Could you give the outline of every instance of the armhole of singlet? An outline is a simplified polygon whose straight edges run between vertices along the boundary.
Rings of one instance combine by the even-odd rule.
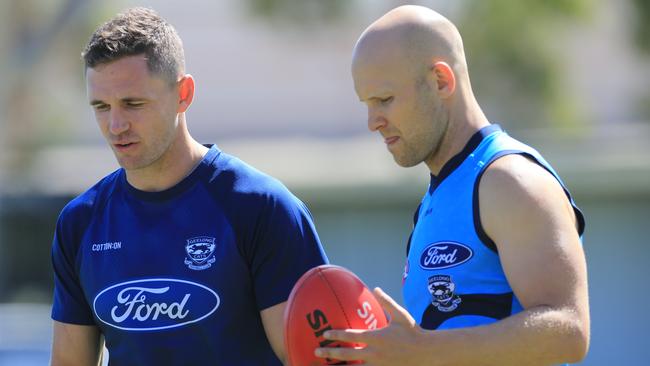
[[[481,242],[488,248],[497,254],[498,252],[496,245],[492,239],[488,236],[483,227],[480,219],[479,196],[479,186],[482,176],[491,164],[498,159],[504,156],[517,153],[522,154],[523,152],[516,150],[506,150],[498,153],[489,160],[482,168],[478,175],[474,184],[472,202],[473,200],[473,214],[475,231]]]
[[[479,184],[483,174],[492,163],[503,156],[515,154],[521,155],[527,157],[530,161],[535,163],[543,168],[551,174],[559,183],[573,208],[578,225],[578,234],[582,236],[585,226],[585,222],[584,215],[574,202],[572,197],[563,183],[559,180],[557,176],[531,154],[520,150],[505,150],[498,153],[494,156],[484,165],[477,178],[474,184],[473,195],[473,211],[475,231],[482,243],[488,248],[498,254],[498,250],[495,243],[485,232],[480,219],[479,194]]]

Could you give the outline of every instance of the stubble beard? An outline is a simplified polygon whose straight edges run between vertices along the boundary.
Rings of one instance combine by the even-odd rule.
[[[406,142],[402,140],[401,142],[405,145],[404,148],[405,151],[401,154],[393,152],[393,158],[396,163],[400,166],[405,168],[409,168],[417,165],[422,162],[422,159],[419,159],[416,151],[412,147],[408,146]]]
[[[410,143],[404,140],[400,141],[403,145],[403,154],[398,154],[393,151],[393,156],[396,163],[401,166],[406,168],[416,166],[423,162],[427,164],[435,159],[441,148],[442,142],[447,132],[449,125],[449,116],[447,111],[434,107],[430,114],[433,117],[427,118],[429,121],[429,126],[415,135],[416,137]]]
[[[153,156],[153,157],[148,154],[136,156],[121,156],[118,152],[114,152],[118,163],[122,168],[128,171],[135,171],[147,168],[153,164],[158,160],[158,157]]]
[[[114,151],[118,164],[124,169],[131,172],[140,172],[156,168],[159,165],[161,165],[163,159],[167,153],[172,147],[174,143],[174,133],[172,132],[167,136],[160,136],[149,144],[145,144],[142,140],[138,143],[142,146],[138,146],[139,154],[134,156],[120,156],[118,152]]]
[[[399,166],[407,168],[416,166],[423,162],[427,162],[434,157],[435,157],[440,149],[440,140],[439,136],[431,136],[434,138],[420,139],[409,144],[404,141],[404,152],[400,154],[393,153],[393,157],[395,161]]]

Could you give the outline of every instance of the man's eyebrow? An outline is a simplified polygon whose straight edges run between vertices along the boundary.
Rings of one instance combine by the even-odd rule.
[[[141,97],[126,97],[119,100],[122,102],[128,103],[135,102],[142,102],[147,101],[147,98]],[[95,99],[90,102],[90,105],[93,106],[101,105],[106,104],[106,103],[100,100]]]
[[[121,99],[121,102],[127,102],[125,103],[134,102],[140,102],[148,100],[146,99],[148,98],[140,97],[126,97]]]

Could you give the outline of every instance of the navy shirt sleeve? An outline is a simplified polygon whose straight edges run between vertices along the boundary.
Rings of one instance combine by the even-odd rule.
[[[279,193],[270,197],[257,220],[251,242],[252,249],[250,261],[251,271],[258,308],[262,310],[287,300],[293,286],[304,272],[316,266],[327,263],[327,259],[315,230],[311,215],[305,205],[283,187]]]
[[[222,186],[223,190],[235,193],[222,201],[235,230],[240,251],[248,266],[256,303],[259,311],[286,301],[294,285],[303,273],[314,267],[328,262],[315,229],[311,215],[306,206],[297,198],[278,180],[262,173],[231,156],[221,154],[216,164],[222,168],[217,174],[216,186]]]
[[[84,220],[83,215],[78,214],[78,210],[74,210],[75,200],[62,211],[58,220],[52,246],[52,261],[54,272],[54,291],[52,311],[51,315],[52,319],[65,323],[84,325],[95,325],[94,319],[90,307],[85,298],[78,275],[76,264],[78,245],[78,234],[75,229],[76,224],[73,220],[78,219]]]

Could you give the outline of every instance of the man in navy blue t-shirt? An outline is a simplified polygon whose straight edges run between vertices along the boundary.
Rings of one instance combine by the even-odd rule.
[[[88,97],[101,131],[122,166],[65,206],[58,220],[52,249],[55,283],[52,317],[54,321],[52,365],[97,365],[105,339],[110,365],[275,365],[284,359],[282,317],[286,299],[296,280],[310,268],[327,262],[307,207],[277,181],[212,145],[202,146],[189,135],[185,114],[194,95],[194,79],[185,73],[182,43],[173,27],[148,8],[131,8],[98,28],[84,51]]]

